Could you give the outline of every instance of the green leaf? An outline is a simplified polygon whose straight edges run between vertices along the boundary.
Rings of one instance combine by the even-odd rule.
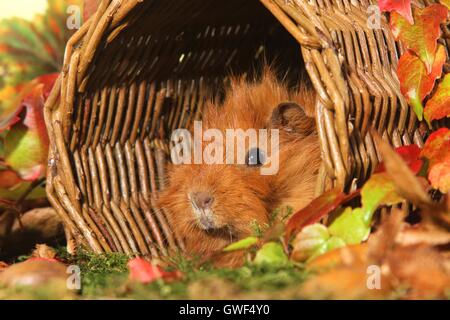
[[[231,244],[224,248],[223,251],[227,252],[231,251],[235,251],[240,250],[247,249],[253,246],[258,243],[259,239],[256,237],[251,236],[246,238],[245,238]]]
[[[390,177],[387,173],[379,173],[373,175],[364,185],[361,191],[362,203],[362,208],[364,220],[367,225],[370,225],[372,218],[373,214],[379,206],[384,205],[393,205],[399,203],[404,199],[398,195],[395,185]]]
[[[258,251],[253,261],[257,265],[262,266],[266,266],[278,268],[283,267],[289,265],[289,260],[282,247],[281,244],[274,242],[268,242],[261,247]]]
[[[365,215],[362,209],[360,208],[353,209],[348,206],[343,212],[343,213],[336,218],[329,227],[329,231],[331,235],[337,237],[341,239],[347,244],[358,244],[367,239],[370,233],[370,224],[366,223],[365,219]],[[333,241],[336,243],[337,239]]]

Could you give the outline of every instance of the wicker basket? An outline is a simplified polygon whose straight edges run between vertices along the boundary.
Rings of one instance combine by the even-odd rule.
[[[65,224],[67,237],[97,253],[115,251],[155,256],[167,253],[167,248],[183,248],[181,241],[171,232],[163,211],[155,207],[156,194],[163,186],[164,169],[167,158],[166,134],[175,128],[184,127],[200,116],[204,101],[219,93],[225,79],[230,73],[241,74],[253,70],[263,55],[283,57],[280,61],[291,70],[305,67],[318,96],[315,109],[323,160],[316,191],[320,193],[332,186],[340,186],[348,190],[359,186],[371,173],[379,158],[368,128],[372,125],[395,146],[413,143],[423,145],[415,115],[402,97],[395,71],[401,48],[394,40],[384,16],[379,30],[367,27],[368,6],[373,3],[366,0],[209,0],[103,0],[94,16],[72,37],[67,46],[64,67],[56,86],[46,104],[45,112],[51,143],[47,184],[48,197]]]

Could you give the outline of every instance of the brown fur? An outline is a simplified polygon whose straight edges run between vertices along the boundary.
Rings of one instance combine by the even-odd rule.
[[[290,115],[291,123],[295,124],[294,133],[281,126],[280,135],[279,170],[277,175],[262,176],[258,168],[235,165],[170,165],[168,188],[161,194],[160,205],[168,210],[168,219],[175,232],[183,236],[189,253],[209,256],[229,243],[252,234],[252,222],[256,221],[260,225],[267,223],[271,212],[281,206],[289,206],[298,211],[312,200],[320,159],[319,147],[313,118],[309,118],[303,113]],[[222,106],[218,107],[211,104],[206,107],[203,117],[203,129],[216,128],[224,132],[226,128],[257,129],[278,127],[271,120],[272,112],[281,102],[294,101],[303,106],[307,114],[311,114],[314,101],[314,93],[310,90],[303,88],[291,95],[277,80],[270,71],[266,71],[260,83],[248,83],[241,79],[234,79]],[[205,231],[198,227],[188,196],[188,192],[209,191],[215,199],[212,209],[218,229],[213,231]],[[236,265],[241,259],[221,258],[221,265]]]

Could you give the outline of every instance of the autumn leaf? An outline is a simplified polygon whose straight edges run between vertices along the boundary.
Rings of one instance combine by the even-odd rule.
[[[441,45],[439,45],[431,72],[428,75],[424,64],[417,56],[408,51],[404,54],[401,57],[398,64],[397,73],[400,83],[400,88],[402,93],[415,112],[419,120],[423,120],[423,107],[422,102],[427,95],[431,92],[434,86],[435,80],[441,76],[443,66],[446,60],[446,55],[445,48]]]
[[[254,264],[261,266],[265,266],[278,268],[283,267],[289,265],[289,260],[283,249],[282,245],[278,243],[274,242],[268,242],[261,247],[257,252],[253,261]]]
[[[256,237],[251,236],[246,238],[245,238],[231,244],[225,247],[223,250],[225,252],[240,250],[247,249],[253,246],[258,243],[259,239]]]
[[[431,98],[427,101],[424,112],[425,119],[429,124],[434,120],[438,120],[446,117],[450,117],[450,74],[447,74],[442,81],[438,86],[436,91]]]
[[[347,207],[331,224],[329,227],[329,231],[331,235],[335,236],[343,240],[347,244],[358,244],[367,239],[370,233],[370,223],[367,222],[365,213],[362,208],[358,208],[352,209],[351,207]]]
[[[293,248],[291,258],[296,261],[302,262],[307,260],[310,261],[321,255],[334,249],[342,247],[346,245],[344,240],[335,236],[331,236],[327,227],[319,223],[314,223],[316,224],[309,225],[303,228],[301,232],[297,234],[292,244]]]
[[[397,154],[401,156],[401,157],[409,167],[414,174],[418,174],[423,166],[423,161],[420,157],[421,149],[415,144],[405,146],[397,147],[395,150]],[[387,171],[383,162],[382,161],[377,167],[374,173],[379,173]]]
[[[414,11],[414,25],[412,25],[398,13],[394,12],[391,15],[390,21],[391,29],[395,37],[401,41],[407,49],[412,50],[425,64],[427,74],[431,72],[435,57],[437,46],[437,39],[439,39],[441,33],[440,24],[446,20],[448,10],[445,6],[438,4],[434,4],[423,9],[416,8]]]
[[[128,266],[130,273],[129,277],[131,281],[135,281],[139,283],[146,284],[153,282],[160,279],[167,280],[173,280],[180,279],[182,276],[181,272],[177,271],[168,272],[163,270],[160,266],[154,264],[149,262],[142,258],[133,258],[128,262]]]
[[[18,117],[21,121],[13,124],[3,137],[3,159],[8,168],[16,171],[23,180],[32,181],[42,176],[45,172],[49,142],[44,120],[43,112],[44,104],[58,75],[59,74],[50,74],[38,78],[32,81],[33,87],[30,91],[26,93],[17,109],[15,117]]]
[[[287,223],[285,237],[286,241],[288,241],[293,233],[300,230],[305,226],[316,222],[337,208],[342,204],[354,198],[359,194],[359,190],[355,191],[350,194],[346,194],[338,188],[336,188],[322,194],[322,195],[312,201],[308,206],[294,214]]]
[[[364,219],[366,223],[370,223],[372,218],[373,214],[379,206],[384,205],[393,205],[400,202],[404,199],[397,193],[395,185],[388,173],[379,173],[371,176],[371,178],[366,182],[361,190],[362,206],[363,211]]]
[[[433,187],[444,193],[450,191],[450,129],[446,128],[441,128],[430,135],[426,142],[422,151],[421,155],[429,160],[429,168],[428,177]]]
[[[379,0],[378,3],[379,8],[381,12],[391,12],[395,11],[396,12],[406,19],[410,24],[413,24],[414,22],[412,15],[411,4],[411,0]]]

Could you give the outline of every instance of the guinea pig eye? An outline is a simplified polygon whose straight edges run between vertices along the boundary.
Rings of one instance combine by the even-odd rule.
[[[266,157],[265,152],[261,150],[258,148],[253,148],[249,150],[246,157],[246,165],[249,166],[262,166],[266,161]]]

